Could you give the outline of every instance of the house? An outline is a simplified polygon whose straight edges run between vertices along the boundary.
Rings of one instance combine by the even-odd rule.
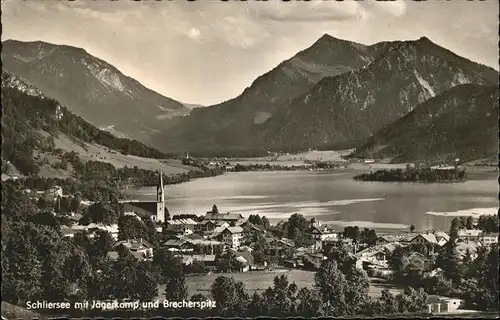
[[[250,252],[246,251],[240,251],[238,252],[234,252],[236,258],[241,257],[243,257],[246,261],[250,269],[254,266],[254,258],[252,254]]]
[[[170,251],[173,251],[187,253],[192,253],[194,250],[194,245],[188,241],[181,239],[169,239],[162,245],[165,247]]]
[[[327,257],[320,253],[306,253],[302,258],[304,265],[308,265],[312,268],[314,269],[318,269],[320,268],[323,261],[327,259]]]
[[[164,224],[168,226],[171,225],[180,225],[193,228],[198,224],[197,222],[190,218],[186,219],[175,219],[175,216],[174,219],[171,219],[164,222]]]
[[[74,237],[75,234],[80,233],[87,233],[88,238],[94,238],[96,230],[100,230],[107,231],[116,241],[118,238],[118,224],[108,225],[92,223],[88,225],[82,225],[76,224],[70,227],[61,227],[61,230],[66,237]]]
[[[203,254],[201,255],[194,255],[192,256],[193,260],[201,262],[207,267],[210,269],[215,269],[216,265],[216,255],[212,254]]]
[[[181,224],[175,224],[173,225],[169,225],[161,230],[167,236],[188,236],[193,234],[194,232],[192,229]]]
[[[246,223],[240,225],[240,227],[242,227],[244,231],[244,233],[249,234],[247,235],[258,234],[265,235],[266,233],[265,227],[263,226],[258,226],[251,223],[246,222]]]
[[[51,198],[55,199],[54,200],[55,202],[58,198],[62,198],[63,196],[63,192],[62,187],[58,186],[54,186],[45,192],[45,195],[50,197]]]
[[[389,244],[379,245],[362,250],[355,254],[356,258],[362,261],[364,267],[371,265],[384,268],[388,268],[388,258],[400,244],[398,243],[387,243]]]
[[[482,230],[476,229],[460,229],[458,232],[458,238],[461,240],[466,241],[473,240],[477,240],[480,236],[482,234]]]
[[[230,245],[230,247],[234,249],[238,249],[240,245],[240,242],[243,236],[242,234],[243,230],[241,227],[226,227],[221,233],[216,236],[216,238],[220,241],[222,241]]]
[[[283,256],[288,253],[291,249],[294,249],[295,245],[292,240],[287,239],[265,238],[266,242],[270,245],[266,248],[265,253],[269,255],[274,255]]]
[[[193,256],[189,255],[177,255],[178,258],[181,259],[181,263],[185,266],[189,266],[189,265],[193,264],[194,260]]]
[[[400,243],[408,243],[417,235],[414,233],[403,233],[401,234],[390,234],[382,235],[377,238],[376,243],[377,245],[381,245],[391,243],[397,242]]]
[[[433,314],[437,313],[452,312],[457,310],[464,305],[464,300],[456,298],[438,297],[432,296],[428,298],[428,312]]]
[[[310,234],[310,238],[314,241],[314,250],[318,251],[322,250],[324,241],[334,241],[340,238],[340,233],[336,232],[332,229],[330,229],[326,226],[321,226],[318,224],[312,224],[309,233]]]
[[[197,224],[196,230],[200,232],[210,232],[214,230],[217,226],[216,222],[209,220],[205,220]]]
[[[132,239],[126,240],[119,241],[113,246],[113,250],[107,253],[110,259],[117,259],[119,254],[118,253],[121,247],[129,251],[133,256],[139,260],[151,260],[153,257],[153,246],[148,242],[142,239]]]
[[[425,244],[425,245],[429,244],[433,244],[437,245],[438,243],[438,241],[435,235],[431,233],[421,233],[417,235],[409,242],[412,244]]]
[[[141,217],[134,212],[132,211],[126,211],[125,213],[124,211],[124,216],[130,216],[135,218],[139,220],[140,221],[142,221]]]
[[[339,233],[334,231],[333,229],[329,229],[329,228],[325,226],[323,227],[317,224],[313,224],[315,225],[312,225],[310,231],[310,235],[313,240],[320,241],[324,241],[328,239],[333,240],[335,240],[339,238]]]
[[[219,213],[207,212],[204,218],[204,220],[209,220],[217,222],[222,221],[227,222],[232,225],[238,225],[244,222],[244,218],[241,214],[231,213],[227,213],[223,214]]]
[[[466,242],[461,242],[457,243],[456,248],[456,250],[460,258],[460,259],[464,259],[466,257],[467,253],[467,251],[470,256],[471,260],[475,260],[477,257],[477,252],[479,248],[482,244],[480,242],[468,241]]]
[[[427,278],[433,278],[439,275],[443,275],[444,274],[444,270],[440,268],[437,268],[430,271],[424,273],[424,277]]]
[[[376,241],[376,245],[382,245],[398,241],[398,239],[396,236],[392,235],[381,235],[383,236],[379,236]]]
[[[250,267],[248,262],[245,258],[241,256],[236,256],[238,257],[234,258],[242,264],[242,268],[238,271],[242,272],[246,272],[250,270]]]
[[[439,246],[443,246],[445,244],[450,240],[450,236],[444,232],[440,231],[434,233],[435,236]]]
[[[196,235],[192,235],[188,237],[184,237],[183,241],[184,240],[188,242],[193,245],[194,251],[194,252],[198,253],[211,254],[215,254],[221,252],[225,244],[225,243],[219,241],[206,239],[197,239],[192,236]]]
[[[483,233],[479,238],[480,243],[485,246],[490,246],[493,244],[497,244],[498,242],[498,238],[499,234],[497,233]]]
[[[221,230],[231,226],[231,224],[229,222],[225,221],[219,221],[214,223],[216,223],[216,228],[221,228]]]

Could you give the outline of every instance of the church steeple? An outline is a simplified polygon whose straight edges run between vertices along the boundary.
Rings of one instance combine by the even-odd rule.
[[[158,170],[159,177],[158,181],[157,190],[157,210],[156,221],[159,222],[164,222],[165,220],[165,202],[164,191],[163,178],[161,170]]]

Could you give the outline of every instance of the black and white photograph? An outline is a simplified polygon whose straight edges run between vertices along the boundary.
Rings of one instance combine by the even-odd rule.
[[[141,0],[1,0],[1,130],[1,245],[1,320],[71,318],[343,318],[499,318],[499,2],[495,0],[384,0]]]

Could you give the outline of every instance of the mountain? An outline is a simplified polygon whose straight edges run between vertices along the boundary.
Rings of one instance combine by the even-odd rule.
[[[187,114],[190,110],[182,104],[174,100],[163,96],[145,87],[135,80],[124,75],[112,65],[91,55],[82,49],[63,45],[56,45],[39,41],[35,42],[23,42],[12,40],[2,41],[2,55],[3,70],[13,72],[38,88],[48,96],[57,100],[70,109],[74,113],[96,126],[122,136],[125,136],[144,141],[150,134],[160,128],[165,119]]]
[[[2,96],[2,173],[7,169],[12,172],[19,172],[24,175],[35,174],[40,174],[44,176],[61,177],[71,175],[71,169],[61,165],[70,154],[78,157],[85,162],[91,160],[109,163],[116,167],[136,166],[140,169],[153,170],[161,169],[167,173],[188,171],[186,167],[179,164],[171,170],[165,159],[166,155],[135,140],[117,138],[109,133],[101,130],[71,112],[54,99],[46,97],[42,91],[14,74],[2,71],[2,80],[1,84]]]
[[[368,46],[324,36],[311,47],[299,53],[293,58],[282,63],[275,69],[259,78],[238,97],[223,104],[192,111],[189,116],[179,119],[162,133],[153,136],[152,145],[173,151],[226,150],[278,149],[293,151],[312,148],[322,148],[345,144],[363,142],[378,130],[395,121],[409,112],[417,105],[455,86],[466,83],[493,84],[497,82],[498,72],[458,56],[423,37],[415,41],[383,42]]]
[[[455,87],[419,105],[412,111],[394,123],[376,133],[368,142],[356,150],[352,155],[353,157],[392,158],[392,162],[418,161],[422,160],[442,163],[457,158],[466,161],[498,156],[498,122],[499,94],[497,86],[483,86],[471,84],[463,84]]]
[[[297,148],[316,148],[342,142],[363,141],[380,129],[397,120],[412,110],[419,104],[455,86],[468,83],[485,84],[496,84],[499,74],[494,70],[477,64],[456,55],[425,38],[414,41],[397,42],[388,45],[385,53],[367,66],[360,69],[337,76],[324,78],[306,94],[296,98],[289,104],[284,112],[270,123],[275,126],[268,129],[267,136],[273,145],[285,145]]]
[[[285,106],[294,98],[306,92],[312,88],[324,77],[338,75],[349,71],[358,69],[372,62],[383,50],[385,43],[377,46],[368,46],[335,38],[325,34],[309,48],[300,52],[290,59],[283,62],[269,72],[256,79],[242,94],[235,98],[214,106],[193,109],[189,116],[173,119],[165,131],[153,136],[151,143],[166,150],[175,151],[197,151],[207,149],[213,150],[219,148],[236,148],[247,149],[248,143],[241,138],[257,136],[261,126],[271,119],[277,111]]]

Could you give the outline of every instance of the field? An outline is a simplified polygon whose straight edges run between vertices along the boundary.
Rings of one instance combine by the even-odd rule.
[[[292,270],[280,270],[261,272],[253,272],[218,274],[212,274],[197,276],[188,276],[187,279],[189,296],[196,294],[202,294],[206,296],[210,296],[210,287],[218,276],[223,276],[232,277],[237,281],[242,281],[250,293],[263,291],[272,286],[274,277],[284,274],[288,276],[289,282],[295,282],[299,288],[304,287],[312,288],[314,283],[314,272],[294,269]],[[386,288],[394,294],[401,292],[401,289],[396,288],[380,279],[370,278],[371,282],[370,292],[370,296],[375,297],[380,296],[382,290]],[[159,295],[161,299],[164,295],[165,287],[160,285]]]
[[[308,160],[311,161],[344,161],[341,157],[350,154],[353,150],[342,150],[340,151],[312,151],[295,154],[283,154],[278,157],[271,155],[265,157],[247,158],[236,158],[228,159],[229,162],[233,164],[249,165],[250,164],[260,164],[264,165],[266,164],[286,166],[297,166],[304,165],[304,161]]]
[[[161,160],[122,154],[113,150],[108,150],[108,148],[100,145],[94,144],[83,143],[79,141],[74,141],[63,134],[59,134],[59,136],[54,138],[56,148],[59,148],[65,151],[74,151],[79,154],[80,159],[85,162],[90,160],[110,163],[117,168],[121,168],[125,166],[132,167],[136,166],[141,169],[155,171],[160,169],[166,174],[174,174],[186,172],[190,170],[196,170],[197,168],[183,165],[180,160],[171,159]],[[49,160],[50,164],[58,160],[53,156],[45,154],[40,156],[46,156]],[[44,172],[46,176],[53,174],[49,171],[48,172]],[[60,176],[62,176],[62,172],[53,173]]]

